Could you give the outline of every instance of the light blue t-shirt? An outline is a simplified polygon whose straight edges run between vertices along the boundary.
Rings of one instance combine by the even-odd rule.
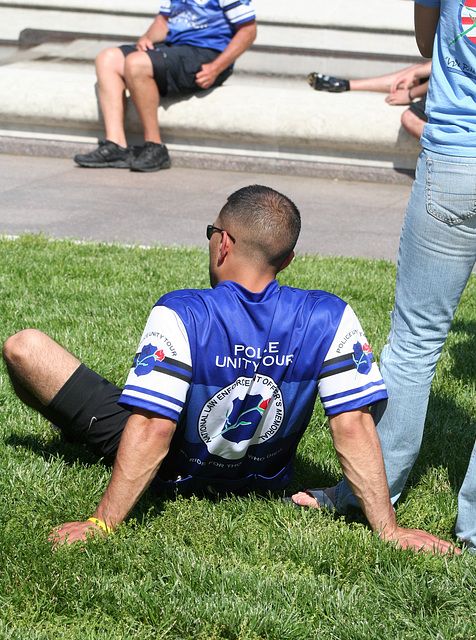
[[[431,74],[426,104],[426,112],[429,119],[424,127],[421,143],[424,148],[438,153],[468,157],[476,157],[476,0],[413,0],[418,4],[430,7],[440,8],[440,18],[434,43]]]
[[[167,17],[168,21],[169,32],[166,38],[166,43],[178,45],[191,45],[223,51],[227,46],[236,32],[235,26],[255,19],[255,12],[251,0],[162,0],[159,13]]]

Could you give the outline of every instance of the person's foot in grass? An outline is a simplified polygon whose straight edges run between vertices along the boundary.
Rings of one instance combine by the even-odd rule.
[[[334,508],[334,487],[328,487],[330,488],[318,489],[311,489],[304,491],[302,491],[292,495],[292,500],[295,505],[305,508],[323,508],[332,511]]]

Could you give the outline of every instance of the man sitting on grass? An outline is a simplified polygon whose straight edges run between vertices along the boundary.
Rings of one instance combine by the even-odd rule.
[[[242,188],[230,196],[213,224],[208,226],[210,289],[174,291],[162,297],[152,310],[123,390],[93,372],[44,333],[30,329],[17,333],[5,341],[3,352],[14,389],[20,398],[60,428],[68,439],[84,443],[96,454],[114,462],[111,480],[93,515],[87,521],[66,523],[52,533],[55,544],[85,539],[93,530],[112,531],[121,524],[148,486],[167,493],[203,491],[283,490],[291,480],[296,448],[308,424],[318,392],[325,409],[339,462],[373,530],[402,547],[424,548],[443,553],[452,549],[452,545],[422,531],[399,528],[389,497],[381,451],[373,420],[366,406],[388,397],[381,376],[361,327],[351,308],[339,298],[327,292],[280,287],[275,275],[292,261],[300,229],[300,213],[292,201],[270,188],[256,185]],[[333,508],[331,500],[322,492],[321,505]]]

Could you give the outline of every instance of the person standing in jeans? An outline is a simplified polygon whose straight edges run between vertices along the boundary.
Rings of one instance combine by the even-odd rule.
[[[388,393],[388,402],[375,405],[374,416],[383,453],[392,503],[397,501],[420,450],[432,380],[458,304],[476,261],[476,9],[462,0],[415,0],[415,28],[417,43],[423,56],[433,58],[427,100],[428,123],[424,127],[421,143],[423,148],[417,164],[416,174],[400,238],[395,301],[389,340],[381,355],[380,368]],[[458,497],[457,537],[472,551],[476,552],[476,444]],[[358,504],[345,481],[326,491],[338,512],[345,513],[348,506]],[[301,504],[318,506],[312,495],[306,492],[292,497]]]

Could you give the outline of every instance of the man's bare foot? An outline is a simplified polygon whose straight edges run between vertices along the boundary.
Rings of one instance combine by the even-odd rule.
[[[314,489],[296,493],[292,495],[292,499],[295,504],[302,507],[320,508],[324,508],[332,511],[334,507],[334,491],[335,487],[328,487],[330,488],[318,489]]]

